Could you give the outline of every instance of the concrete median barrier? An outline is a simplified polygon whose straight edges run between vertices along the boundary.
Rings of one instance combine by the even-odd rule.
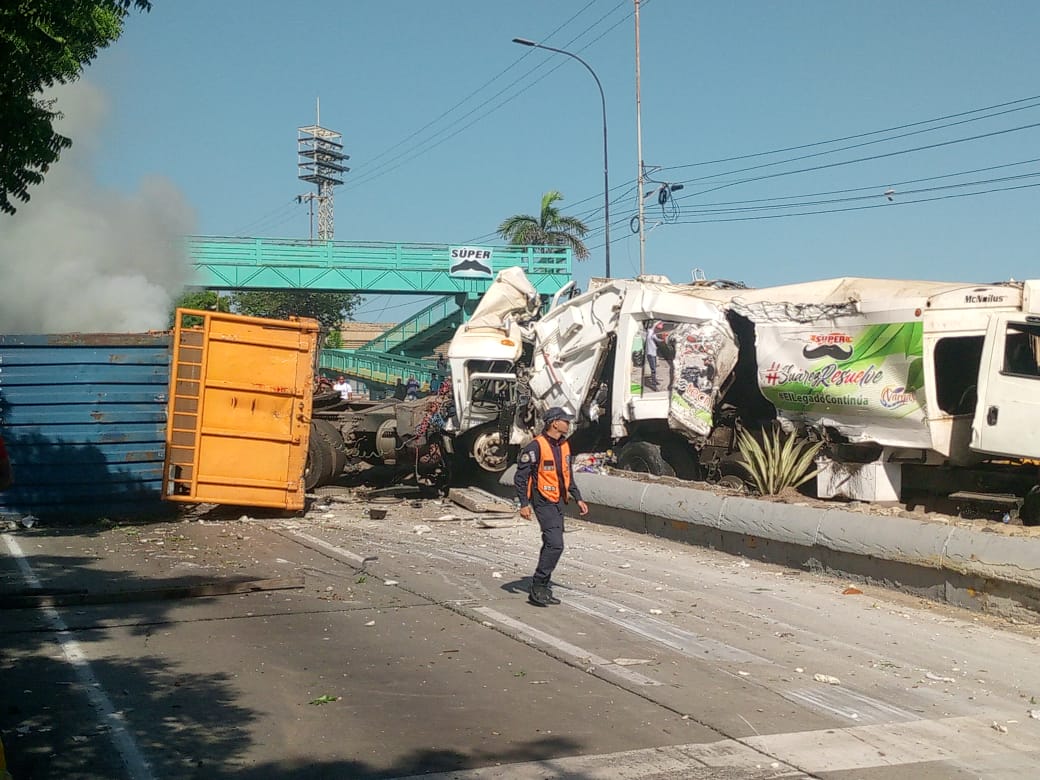
[[[1040,620],[1040,529],[1012,528],[996,523],[933,515],[921,517],[777,501],[724,495],[671,481],[593,473],[579,473],[574,476],[586,501],[593,507],[589,520],[776,563],[845,575],[943,601],[1036,622]],[[512,485],[513,467],[502,476],[501,485]]]

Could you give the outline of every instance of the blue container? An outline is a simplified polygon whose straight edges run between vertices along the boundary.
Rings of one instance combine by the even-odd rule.
[[[9,451],[15,482],[8,491],[0,492],[0,513],[59,519],[93,519],[152,515],[171,511],[161,498],[170,356],[170,334],[79,334],[0,336],[0,430]]]

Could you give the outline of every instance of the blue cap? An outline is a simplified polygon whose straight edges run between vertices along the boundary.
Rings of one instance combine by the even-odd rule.
[[[557,406],[548,408],[543,417],[543,421],[547,424],[556,420],[564,420],[569,422],[573,421],[574,417],[562,408]]]

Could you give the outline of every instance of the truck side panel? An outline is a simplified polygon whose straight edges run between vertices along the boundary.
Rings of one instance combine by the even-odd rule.
[[[169,401],[163,496],[166,500],[301,509],[304,504],[303,470],[306,462],[311,412],[310,384],[319,324],[312,320],[277,321],[213,312],[178,309],[176,314]]]

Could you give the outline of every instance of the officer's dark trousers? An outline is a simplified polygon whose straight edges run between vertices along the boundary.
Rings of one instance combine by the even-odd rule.
[[[541,528],[542,543],[537,566],[533,578],[534,584],[549,584],[552,574],[564,550],[564,526],[563,503],[540,501],[536,498],[532,503],[534,512]]]

